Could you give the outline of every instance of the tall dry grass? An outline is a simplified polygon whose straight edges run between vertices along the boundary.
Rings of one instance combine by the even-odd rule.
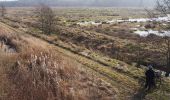
[[[63,56],[57,52],[53,51],[52,47],[51,47],[46,43],[30,36],[24,35],[19,35],[8,30],[8,31],[5,30],[0,32],[0,44],[5,45],[1,47],[0,56],[0,80],[1,78],[0,85],[0,99],[5,100],[111,100],[115,97],[115,93],[112,89],[110,85],[106,85],[106,83],[97,77],[94,73],[84,69],[83,66],[75,61]],[[6,52],[11,48],[15,50],[15,52]],[[6,50],[1,50],[7,46]]]

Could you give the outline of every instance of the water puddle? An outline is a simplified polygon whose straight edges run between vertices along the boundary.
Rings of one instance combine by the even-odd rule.
[[[133,18],[127,19],[114,19],[109,21],[109,20],[102,22],[89,21],[81,22],[77,23],[77,25],[85,26],[90,25],[96,25],[97,26],[102,24],[103,23],[111,24],[116,23],[122,23],[127,22],[132,23],[136,22],[134,23],[147,22],[154,22],[152,21],[159,22],[170,22],[170,15],[169,15],[165,17],[150,18],[141,18],[131,19]]]
[[[151,34],[155,34],[155,35],[163,37],[164,36],[170,36],[170,31],[163,31],[159,32],[161,31],[148,30],[145,31],[137,30],[135,31],[134,32],[134,33],[139,35],[143,37],[146,37]]]
[[[11,40],[4,37],[0,37],[0,51],[6,53],[16,53],[17,51],[15,46],[11,41]]]
[[[82,26],[92,25],[97,26],[103,24],[100,22],[88,21],[90,22],[84,21],[86,22],[80,22],[76,24]]]

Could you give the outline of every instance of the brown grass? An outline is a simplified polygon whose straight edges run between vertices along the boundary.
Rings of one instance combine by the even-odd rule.
[[[12,48],[16,50],[16,52],[10,52],[0,51],[0,80],[1,78],[0,87],[0,99],[5,100],[97,100],[110,100],[114,98],[114,92],[110,86],[100,79],[97,76],[82,68],[81,65],[74,61],[67,58],[52,50],[50,46],[46,43],[42,41],[27,35],[17,34],[8,29],[5,29],[5,27],[1,26],[2,29],[0,33],[0,41],[4,45],[8,45],[7,49]]]

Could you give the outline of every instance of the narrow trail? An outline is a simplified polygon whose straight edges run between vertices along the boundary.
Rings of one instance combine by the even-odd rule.
[[[108,83],[112,84],[112,86],[117,88],[119,91],[119,96],[123,98],[122,99],[122,100],[126,98],[127,99],[132,100],[133,97],[134,99],[134,91],[136,91],[140,86],[137,81],[137,80],[132,77],[128,76],[124,73],[121,73],[108,67],[108,65],[102,62],[97,61],[91,58],[81,55],[74,51],[72,51],[67,48],[61,46],[48,40],[43,39],[33,34],[27,33],[20,30],[15,29],[8,25],[0,22],[0,25],[9,29],[9,30],[13,30],[15,32],[20,33],[24,35],[25,34],[30,35],[39,39],[43,41],[48,42],[52,47],[53,45],[54,50],[58,51],[59,52],[67,57],[72,58],[70,59],[75,59],[75,60],[83,65],[88,68],[94,71],[102,76]],[[137,95],[136,97],[136,100],[140,100],[140,97],[139,99]],[[126,97],[122,97],[123,96],[128,96]]]

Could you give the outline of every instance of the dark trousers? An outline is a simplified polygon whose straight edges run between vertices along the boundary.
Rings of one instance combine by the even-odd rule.
[[[155,83],[154,79],[146,78],[146,82],[145,87],[146,88],[149,90],[153,87],[155,87]]]

